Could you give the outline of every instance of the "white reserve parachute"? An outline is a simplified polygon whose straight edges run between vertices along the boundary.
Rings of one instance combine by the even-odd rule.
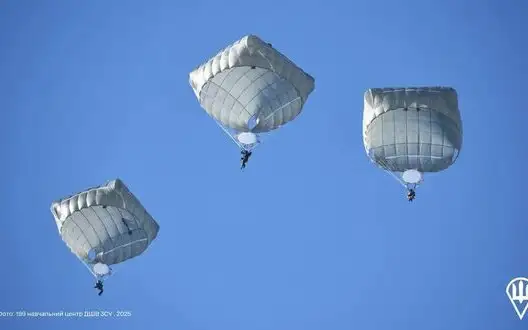
[[[259,135],[279,128],[287,123],[292,121],[301,113],[310,93],[314,90],[314,79],[269,44],[254,35],[248,35],[229,46],[190,73],[190,84],[201,106],[233,140],[242,150],[251,151],[257,146],[260,140]]]
[[[61,238],[75,255],[82,261],[96,278],[101,278],[110,275],[110,265],[119,264],[142,254],[157,236],[159,229],[159,225],[144,208],[136,197],[132,194],[121,180],[117,179],[103,185],[89,189],[69,197],[53,202],[51,208]]]
[[[458,103],[457,92],[451,87],[419,87],[417,88],[378,88],[368,89],[364,95],[363,130],[364,147],[369,158],[380,167],[392,175],[405,186],[409,189],[414,189],[422,182],[424,173],[440,172],[450,167],[456,160],[461,150],[463,137],[462,132],[462,123]]]

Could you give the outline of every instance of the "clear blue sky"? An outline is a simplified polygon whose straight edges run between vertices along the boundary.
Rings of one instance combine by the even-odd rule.
[[[505,286],[513,277],[527,276],[525,190],[528,149],[524,132],[527,115],[525,80],[528,73],[526,41],[528,3],[524,1],[446,0],[388,1],[302,1],[232,2],[3,0],[0,9],[0,120],[2,188],[0,247],[4,256],[1,268],[0,311],[132,311],[132,317],[119,319],[0,318],[0,329],[34,329],[77,330],[112,327],[122,329],[235,330],[497,330],[526,329],[528,319],[520,322],[505,294]],[[259,35],[316,78],[316,87],[299,118],[268,137],[254,154],[244,174],[239,169],[239,151],[200,107],[188,83],[188,72],[227,45],[249,33]],[[413,204],[408,203],[399,184],[367,160],[361,138],[363,92],[369,87],[445,85],[457,88],[464,125],[464,145],[458,162],[446,172],[426,178]],[[119,176],[161,225],[159,237],[145,254],[123,265],[109,281],[101,298],[93,288],[93,278],[62,242],[49,209],[52,201]]]

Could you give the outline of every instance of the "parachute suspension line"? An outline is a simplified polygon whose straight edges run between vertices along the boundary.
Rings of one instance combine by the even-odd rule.
[[[90,272],[95,279],[100,280],[102,281],[104,277],[109,277],[107,276],[98,276],[88,264],[76,254],[75,254],[79,260]],[[116,272],[112,271],[114,270],[110,268],[110,272],[109,275],[112,275],[116,273]]]
[[[81,263],[88,269],[93,276],[97,279],[98,277],[90,266],[82,259],[76,254],[74,253]]]
[[[214,118],[213,119],[217,124],[237,145],[240,149],[244,149],[242,145],[237,141],[229,131]]]
[[[211,115],[210,116],[214,121],[224,132],[226,134],[235,142],[240,149],[245,149],[235,138],[229,131],[226,127],[225,127],[215,118]],[[236,99],[234,100],[239,103],[244,111],[248,114],[250,115],[250,114],[244,106]],[[228,93],[224,88],[213,82],[210,83],[214,84],[218,88],[223,90],[227,93]],[[209,95],[210,94],[205,93],[205,96],[212,99],[214,103],[214,98]]]
[[[391,168],[388,163],[380,159],[377,160],[377,161],[382,164],[382,169],[390,175],[404,187],[407,188],[407,186],[394,172],[390,170]]]

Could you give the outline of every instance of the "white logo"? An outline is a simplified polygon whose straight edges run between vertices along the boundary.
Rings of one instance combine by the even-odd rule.
[[[519,277],[510,281],[506,288],[506,292],[518,316],[522,320],[524,316],[528,309],[528,278],[523,277]]]

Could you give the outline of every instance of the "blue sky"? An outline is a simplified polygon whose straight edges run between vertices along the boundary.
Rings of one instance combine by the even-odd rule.
[[[95,326],[129,329],[232,330],[396,330],[525,329],[503,291],[513,277],[528,276],[525,249],[527,229],[524,194],[527,181],[524,166],[528,153],[522,132],[527,121],[525,79],[528,72],[526,41],[528,3],[521,1],[422,0],[410,1],[293,1],[241,2],[111,1],[3,0],[0,12],[0,129],[3,183],[0,190],[2,231],[0,245],[5,254],[1,271],[0,312],[33,311],[130,310],[132,317],[118,319],[0,318],[1,329],[91,329]],[[256,151],[244,173],[239,170],[239,150],[200,107],[188,83],[188,72],[227,45],[251,32],[270,42],[316,79],[316,88],[298,119],[269,136]],[[369,87],[445,85],[457,88],[464,126],[464,145],[458,162],[445,172],[427,178],[412,205],[406,201],[401,186],[367,160],[361,138],[363,92]],[[117,177],[122,179],[161,225],[159,237],[145,254],[122,265],[114,277],[107,281],[104,295],[98,298],[90,274],[61,241],[49,209],[52,201]]]

